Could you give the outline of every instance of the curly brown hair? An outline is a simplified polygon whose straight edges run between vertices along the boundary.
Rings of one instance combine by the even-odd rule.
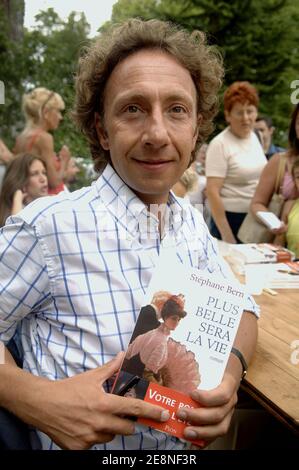
[[[259,97],[256,88],[247,81],[236,81],[231,85],[227,88],[224,94],[224,110],[230,112],[235,103],[240,102],[238,103],[244,104],[248,102],[249,104],[253,105],[257,108],[259,104]]]
[[[101,170],[110,160],[109,152],[105,151],[100,145],[95,126],[95,113],[99,113],[102,118],[104,114],[103,106],[105,87],[110,75],[117,64],[125,58],[141,49],[158,49],[166,52],[175,57],[190,73],[196,87],[198,98],[198,113],[203,114],[196,147],[197,149],[213,130],[212,120],[218,110],[218,92],[222,82],[223,72],[222,59],[219,52],[213,47],[207,45],[205,34],[199,31],[188,32],[170,23],[158,20],[149,20],[131,19],[120,25],[116,25],[100,36],[85,52],[79,61],[76,79],[76,94],[73,117],[80,130],[87,137],[96,171]]]

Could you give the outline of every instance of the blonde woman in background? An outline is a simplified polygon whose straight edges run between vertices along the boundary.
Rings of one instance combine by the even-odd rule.
[[[23,110],[26,120],[26,124],[25,128],[17,138],[14,150],[14,153],[24,153],[29,152],[41,158],[46,164],[48,174],[49,190],[49,194],[56,194],[64,189],[63,179],[66,168],[71,155],[67,146],[63,146],[58,155],[55,154],[53,137],[49,132],[57,129],[62,118],[61,112],[65,106],[63,100],[60,95],[43,87],[40,87],[23,96]]]
[[[192,168],[188,168],[183,174],[177,183],[172,187],[172,191],[174,192],[176,196],[186,199],[188,201],[190,201],[188,194],[191,192],[195,191],[198,184],[198,178],[196,173]]]

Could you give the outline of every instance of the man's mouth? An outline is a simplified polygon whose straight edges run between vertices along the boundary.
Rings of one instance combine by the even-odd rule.
[[[151,169],[160,169],[172,163],[174,161],[172,160],[161,160],[163,159],[157,160],[135,160],[134,158],[134,161],[142,167],[144,168]]]

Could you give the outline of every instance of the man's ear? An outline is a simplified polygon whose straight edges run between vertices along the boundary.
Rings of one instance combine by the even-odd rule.
[[[100,143],[104,150],[109,150],[109,140],[108,135],[106,131],[104,126],[103,119],[99,114],[100,113],[95,113],[95,126],[98,138]]]

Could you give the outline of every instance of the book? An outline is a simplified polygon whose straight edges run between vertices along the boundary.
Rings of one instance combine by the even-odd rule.
[[[139,398],[169,410],[171,416],[167,422],[160,423],[147,419],[138,419],[137,422],[183,439],[183,431],[187,423],[178,419],[175,414],[180,407],[197,407],[201,405],[190,397],[190,393],[196,389],[210,390],[218,386],[221,382],[244,308],[247,295],[243,287],[236,279],[228,280],[219,275],[184,266],[171,250],[165,250],[160,256],[146,294],[121,368],[114,383],[112,393]],[[194,440],[195,444],[201,445],[202,441]]]
[[[278,263],[266,265],[264,273],[265,273],[266,283],[267,286],[274,289],[299,289],[299,262],[297,261],[292,262]]]
[[[253,243],[249,244],[241,244],[231,245],[230,256],[233,256],[234,254],[240,258],[244,264],[257,263],[272,263],[292,261],[295,257],[294,253],[286,248],[269,243]]]
[[[271,230],[280,228],[282,224],[282,221],[273,213],[269,211],[258,211],[256,214],[258,218],[262,221],[265,226]]]

